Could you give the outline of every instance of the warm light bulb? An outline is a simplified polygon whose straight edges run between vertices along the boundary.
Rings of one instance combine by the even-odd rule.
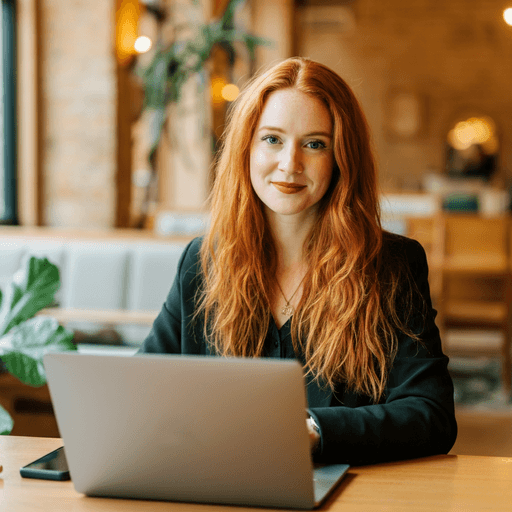
[[[120,7],[116,12],[116,52],[119,63],[123,66],[128,64],[133,56],[134,52],[134,44],[137,38],[137,30],[140,11],[140,6],[137,0],[123,0]]]
[[[150,50],[152,46],[152,42],[150,38],[146,36],[141,36],[136,39],[136,40],[134,44],[134,48],[136,52],[140,54],[145,53]]]
[[[471,117],[464,121],[458,122],[448,135],[448,140],[451,146],[456,149],[462,151],[471,147],[472,145],[477,144],[488,154],[496,152],[499,145],[495,132],[496,128],[493,120],[486,116],[481,117]]]
[[[473,143],[476,133],[473,124],[467,121],[462,122],[458,122],[454,129],[456,137],[460,144],[464,146],[468,147]]]
[[[505,9],[503,13],[503,17],[505,21],[508,25],[512,26],[512,7]]]
[[[461,151],[467,149],[471,144],[464,140],[462,140],[461,136],[460,131],[455,128],[451,130],[450,131],[448,135],[448,140],[451,146],[457,150]]]
[[[469,120],[471,122],[475,133],[474,139],[474,143],[480,143],[480,144],[484,143],[490,139],[492,135],[490,127],[488,123],[486,123],[484,119],[476,118],[472,118]]]
[[[215,105],[222,105],[224,100],[222,92],[226,84],[222,77],[212,77],[211,82],[211,87],[212,103]]]
[[[226,84],[222,89],[221,94],[223,99],[227,101],[234,101],[237,97],[239,93],[239,89],[236,85],[232,84]]]

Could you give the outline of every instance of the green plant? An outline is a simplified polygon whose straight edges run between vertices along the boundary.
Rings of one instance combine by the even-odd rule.
[[[146,190],[146,197],[143,209],[141,225],[143,225],[156,175],[156,154],[165,126],[168,104],[178,103],[182,94],[182,89],[192,76],[199,75],[205,71],[213,49],[216,45],[222,47],[228,55],[232,65],[241,47],[246,49],[250,62],[253,63],[255,58],[255,50],[258,45],[271,45],[270,41],[256,36],[236,27],[234,20],[236,7],[246,0],[230,0],[221,18],[208,23],[197,23],[198,12],[190,11],[188,23],[173,23],[174,40],[165,45],[159,42],[156,46],[154,55],[150,63],[145,68],[140,65],[135,66],[135,73],[141,78],[144,95],[142,110],[149,112],[149,153],[148,157],[152,172],[150,183]],[[199,0],[191,0],[190,9],[201,8]],[[157,10],[161,22],[165,17],[163,12]],[[207,85],[204,75],[201,84]]]
[[[11,280],[4,293],[0,289],[0,357],[7,370],[25,384],[37,387],[46,384],[46,377],[42,361],[43,355],[50,351],[77,350],[72,341],[74,334],[60,325],[56,319],[44,316],[35,316],[37,312],[51,304],[60,285],[59,269],[45,258],[32,257],[26,259]],[[0,406],[0,434],[5,435],[12,431],[13,421],[7,411]]]
[[[250,59],[254,60],[255,50],[258,45],[267,45],[271,42],[235,27],[234,20],[235,8],[246,0],[230,0],[221,19],[203,24],[191,22],[176,24],[173,28],[176,39],[166,46],[159,45],[151,62],[147,67],[137,69],[137,73],[142,79],[144,91],[143,109],[151,110],[154,114],[154,123],[150,139],[150,160],[152,160],[159,143],[166,117],[166,107],[172,102],[180,101],[182,87],[188,81],[190,77],[201,72],[209,58],[215,45],[220,45],[227,51],[233,61],[237,53],[235,43],[240,43],[247,49]],[[198,4],[197,0],[192,0],[192,5]]]

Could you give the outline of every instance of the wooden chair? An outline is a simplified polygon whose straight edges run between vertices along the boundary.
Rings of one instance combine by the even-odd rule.
[[[510,223],[508,217],[488,218],[465,214],[442,215],[435,219],[438,251],[440,258],[440,294],[437,304],[439,324],[446,354],[457,356],[494,356],[498,353],[501,358],[501,370],[502,382],[505,393],[510,396],[512,384],[511,344],[512,328],[511,315],[512,289],[510,259]],[[447,330],[456,328],[462,331],[489,329],[498,329],[502,337],[500,343],[494,343],[485,337],[453,339],[447,336]]]
[[[441,277],[440,272],[441,258],[439,252],[439,247],[436,241],[440,238],[437,232],[439,228],[439,223],[437,217],[432,216],[428,217],[409,217],[405,219],[406,226],[406,230],[405,234],[410,238],[414,239],[421,243],[426,253],[429,270],[429,281],[431,296],[435,308],[439,300],[441,288]]]

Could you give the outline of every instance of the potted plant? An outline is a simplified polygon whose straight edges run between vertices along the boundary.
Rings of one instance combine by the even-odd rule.
[[[44,354],[50,351],[76,350],[73,340],[73,333],[60,325],[55,318],[44,316],[35,316],[38,311],[50,305],[54,300],[54,296],[60,285],[59,269],[46,258],[37,258],[32,256],[25,260],[4,291],[0,290],[0,358],[6,370],[26,384],[37,387],[46,384],[46,377],[42,361]],[[8,412],[0,406],[0,435],[10,434],[13,427],[13,421]]]

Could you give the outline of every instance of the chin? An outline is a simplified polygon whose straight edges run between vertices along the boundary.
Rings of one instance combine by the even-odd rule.
[[[274,214],[286,216],[291,216],[295,215],[304,214],[313,207],[310,206],[304,206],[286,207],[274,205],[266,205],[266,209]]]

